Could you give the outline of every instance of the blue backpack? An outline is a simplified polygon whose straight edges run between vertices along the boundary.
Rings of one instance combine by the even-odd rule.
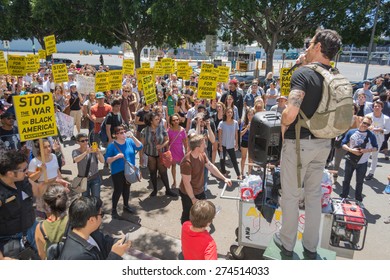
[[[107,143],[108,141],[108,136],[106,132],[106,122],[109,116],[111,116],[111,112],[109,112],[106,116],[102,123],[101,122],[101,127],[99,132],[99,136],[102,143]]]

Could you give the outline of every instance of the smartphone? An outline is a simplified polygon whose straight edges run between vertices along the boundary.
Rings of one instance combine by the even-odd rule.
[[[121,243],[124,244],[130,240],[130,233],[127,233],[125,236],[124,241]]]
[[[98,147],[97,142],[93,142],[92,145],[92,149],[93,151],[97,151],[98,149]]]

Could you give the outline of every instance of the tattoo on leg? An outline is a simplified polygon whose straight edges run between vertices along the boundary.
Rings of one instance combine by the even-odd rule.
[[[288,100],[288,104],[292,105],[296,107],[300,108],[301,105],[305,94],[305,92],[301,90],[292,90],[289,95]]]

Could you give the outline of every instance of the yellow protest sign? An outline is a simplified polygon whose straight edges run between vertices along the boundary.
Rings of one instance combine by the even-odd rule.
[[[109,80],[110,79],[109,72],[97,72],[95,76],[95,92],[104,92],[110,89],[110,85]]]
[[[66,65],[67,64],[53,64],[52,67],[53,78],[55,83],[59,83],[68,82],[68,71]]]
[[[137,70],[136,68],[137,76],[138,81],[142,81],[142,78],[146,76],[151,75],[154,81],[155,78],[154,73],[154,69],[152,68],[138,68]],[[139,82],[138,84],[138,88],[139,90],[143,90],[142,86],[143,86],[142,82]]]
[[[218,80],[217,80],[218,82],[227,83],[229,80],[230,67],[226,66],[220,66],[218,67],[219,71]]]
[[[0,59],[5,59],[4,54],[4,52],[2,51],[0,51]]]
[[[12,55],[8,55],[8,71],[10,75],[17,76],[24,76],[26,73],[25,69],[26,63],[25,59],[27,58],[23,56]]]
[[[37,53],[35,56],[34,54],[35,62],[37,71],[37,73],[40,67],[39,56]]]
[[[173,73],[172,69],[174,66],[173,60],[170,58],[163,58],[161,61],[162,67],[164,71],[164,74],[169,74]]]
[[[164,76],[164,69],[162,67],[161,61],[157,61],[156,63],[155,61],[154,68],[154,76]]]
[[[0,58],[0,75],[4,75],[8,74],[7,62],[6,61],[4,58]]]
[[[46,51],[42,49],[38,50],[39,59],[41,59],[45,60],[46,58]]]
[[[287,68],[281,68],[280,71],[280,95],[283,96],[288,96],[290,92],[291,78],[292,74],[294,71],[294,70],[289,73],[287,72],[291,69]]]
[[[157,102],[157,96],[155,88],[154,79],[152,75],[146,75],[148,76],[143,76],[141,80],[140,80],[142,84],[146,104],[151,104]]]
[[[110,90],[114,90],[121,89],[122,85],[122,80],[123,82],[122,76],[123,78],[122,71],[123,70],[112,70],[108,72],[109,74],[110,79],[109,77]]]
[[[134,75],[134,68],[135,64],[133,59],[125,59],[123,60],[122,69],[123,75],[129,74],[130,75]]]
[[[188,66],[189,66],[187,61],[178,61],[177,64],[177,76],[183,78],[183,77],[187,77],[188,70]]]
[[[215,99],[216,97],[217,82],[218,76],[215,72],[210,73],[201,72],[198,83],[198,95],[197,93],[198,98],[205,99]]]
[[[21,141],[33,140],[35,139],[58,135],[55,116],[55,111],[53,97],[52,93],[42,93],[40,94],[35,94],[19,96],[14,96],[13,100],[15,108],[15,114],[18,126],[20,138]]]
[[[36,59],[35,55],[33,55],[29,54],[25,59],[26,64],[25,69],[26,73],[31,73],[38,72],[38,68],[40,67],[37,67]]]
[[[46,53],[49,57],[52,54],[57,52],[56,45],[55,35],[52,35],[44,37],[45,49],[46,49]]]
[[[214,66],[213,64],[203,63],[201,66],[201,73],[212,73],[214,70]]]
[[[191,76],[193,73],[193,69],[189,64],[188,66],[186,76],[182,77],[184,78],[182,79],[189,80]]]
[[[150,66],[150,62],[142,62],[141,64],[141,68],[152,68]]]

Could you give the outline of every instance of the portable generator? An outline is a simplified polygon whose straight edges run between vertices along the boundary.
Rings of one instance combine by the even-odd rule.
[[[350,199],[332,198],[331,201],[333,216],[330,240],[330,245],[332,246],[359,251],[363,249],[365,241],[368,223],[360,202]]]

